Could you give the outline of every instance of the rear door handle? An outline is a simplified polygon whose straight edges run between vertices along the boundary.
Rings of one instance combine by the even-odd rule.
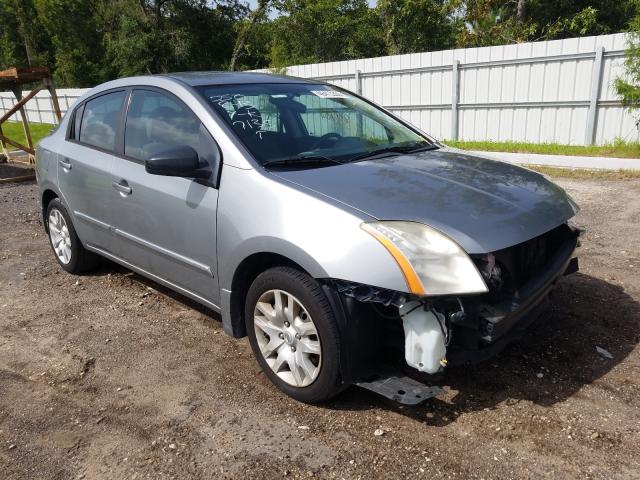
[[[127,195],[131,194],[132,192],[132,188],[128,186],[128,185],[125,180],[121,182],[113,181],[112,186],[118,191]]]
[[[69,162],[65,159],[59,159],[58,162],[60,166],[67,170],[70,170],[72,167],[71,163]]]

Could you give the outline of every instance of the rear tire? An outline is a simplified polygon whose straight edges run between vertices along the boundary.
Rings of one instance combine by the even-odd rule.
[[[249,289],[245,304],[245,321],[250,343],[255,356],[263,371],[278,388],[291,397],[304,403],[316,403],[325,401],[341,392],[345,387],[340,380],[340,338],[335,315],[319,283],[308,275],[289,267],[275,267],[264,272],[256,278]]]
[[[57,197],[48,204],[44,221],[45,221],[50,243],[55,257],[59,265],[66,271],[73,274],[77,274],[89,271],[97,267],[100,260],[99,256],[86,250],[83,246],[78,237],[67,210]]]

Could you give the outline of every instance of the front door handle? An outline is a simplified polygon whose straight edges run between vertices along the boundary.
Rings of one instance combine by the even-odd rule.
[[[70,170],[72,167],[71,163],[69,162],[65,159],[59,159],[58,162],[60,166],[67,170]]]
[[[113,181],[112,186],[118,191],[127,195],[130,195],[132,192],[132,188],[127,185],[126,181],[119,182]]]

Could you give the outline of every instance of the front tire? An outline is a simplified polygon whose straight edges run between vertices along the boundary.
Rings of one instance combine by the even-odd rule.
[[[325,401],[339,393],[345,387],[340,381],[340,339],[335,316],[319,283],[308,275],[289,267],[276,267],[268,270],[259,275],[252,284],[247,294],[245,306],[245,320],[250,343],[255,356],[263,371],[277,387],[292,398],[307,403],[316,403]]]
[[[78,237],[67,210],[59,199],[55,198],[48,204],[45,217],[49,239],[54,255],[59,265],[66,271],[73,274],[77,274],[85,272],[95,268],[99,262],[99,257],[95,254],[86,250],[83,246]]]

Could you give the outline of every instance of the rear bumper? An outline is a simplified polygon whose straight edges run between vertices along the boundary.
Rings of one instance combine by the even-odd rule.
[[[447,355],[449,365],[455,365],[480,362],[493,357],[513,341],[521,337],[528,326],[544,312],[550,294],[560,277],[578,271],[578,260],[572,256],[578,244],[577,235],[564,242],[544,269],[516,292],[513,296],[494,305],[485,304],[478,302],[471,305],[470,311],[461,323],[453,325],[453,337],[462,340],[450,346]]]

